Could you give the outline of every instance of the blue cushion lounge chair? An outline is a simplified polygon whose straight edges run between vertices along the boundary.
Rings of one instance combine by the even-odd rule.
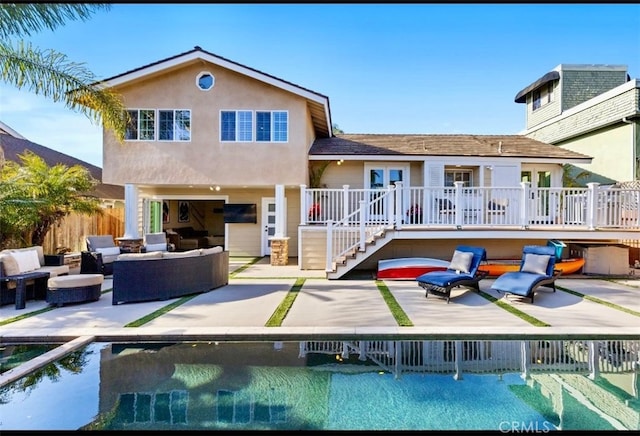
[[[461,245],[456,247],[453,258],[447,270],[443,271],[434,271],[423,274],[416,278],[419,286],[425,289],[425,298],[427,298],[429,293],[446,298],[448,303],[450,299],[451,289],[461,286],[466,286],[479,291],[479,281],[487,276],[488,272],[479,269],[481,261],[486,261],[486,249],[479,247]]]
[[[555,292],[555,280],[561,275],[562,271],[555,268],[556,259],[555,255],[556,251],[554,246],[542,246],[531,245],[523,247],[523,254],[519,271],[509,272],[500,275],[490,288],[502,293],[515,295],[526,298],[530,298],[533,304],[535,292],[539,287],[551,288]]]

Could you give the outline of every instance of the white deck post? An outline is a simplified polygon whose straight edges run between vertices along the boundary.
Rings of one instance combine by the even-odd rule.
[[[307,218],[308,216],[307,211],[309,210],[307,205],[306,202],[307,191],[306,190],[307,186],[305,184],[301,184],[300,187],[300,222],[303,226],[307,224]]]
[[[598,201],[597,200],[597,189],[600,184],[596,182],[587,183],[588,190],[587,193],[587,226],[589,230],[594,230],[595,228],[597,208]],[[604,224],[610,224],[609,222]]]
[[[521,182],[522,189],[521,193],[520,206],[520,210],[521,226],[524,228],[528,228],[529,221],[528,210],[529,210],[528,206],[530,201],[530,197],[531,183],[529,182]]]
[[[366,248],[366,227],[365,225],[366,221],[365,206],[366,202],[363,200],[360,201],[359,225],[360,233],[359,231],[360,236],[359,251],[364,252]]]
[[[326,259],[325,272],[332,272],[333,268],[332,261],[333,263],[333,258],[332,254],[333,250],[332,246],[333,242],[333,223],[332,219],[327,221],[326,232],[327,237],[326,240]]]
[[[390,224],[395,224],[397,229],[401,229],[404,217],[402,209],[403,201],[403,182],[397,181],[395,184],[395,192],[393,196],[395,209],[392,216],[393,221],[390,222]]]
[[[285,235],[286,211],[284,205],[284,201],[285,197],[284,192],[284,185],[279,184],[275,186],[275,227],[275,231],[274,238],[283,238]]]
[[[343,185],[342,205],[342,209],[343,208],[341,221],[345,219],[349,214],[349,185]]]
[[[465,207],[462,203],[462,188],[465,182],[459,181],[454,182],[455,190],[455,223],[458,228],[460,228],[463,222],[464,213],[463,211]]]

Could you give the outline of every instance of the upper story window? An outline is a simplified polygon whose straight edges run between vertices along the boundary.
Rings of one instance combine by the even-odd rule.
[[[133,109],[131,110],[127,110],[130,120],[126,128],[125,135],[125,140],[148,140],[153,141],[155,138],[155,111],[152,109]]]
[[[538,89],[533,92],[533,105],[532,109],[535,110],[553,101],[553,82],[549,82],[544,86]]]
[[[196,83],[197,87],[203,91],[207,91],[212,89],[215,83],[215,77],[211,73],[207,72],[202,72],[197,76]]]
[[[252,111],[221,111],[220,125],[221,137],[221,141],[227,141],[246,142],[253,141],[254,135],[254,123],[255,125],[255,140],[259,142],[288,142],[288,113],[285,111],[255,111],[255,124]]]
[[[449,187],[453,187],[455,182],[459,181],[464,182],[464,187],[471,187],[473,179],[473,172],[470,170],[445,170],[445,186]]]
[[[258,111],[256,114],[256,141],[279,142],[287,142],[288,138],[288,113],[285,111]]]
[[[158,113],[158,139],[162,141],[190,141],[191,137],[190,131],[191,131],[191,110],[159,110]]]
[[[154,141],[156,138],[156,125],[158,130],[157,135],[158,140],[165,141],[190,141],[190,121],[191,115],[190,110],[158,110],[156,116],[156,110],[152,109],[134,109],[132,110],[127,110],[130,120],[125,133],[125,139],[132,141],[139,140]]]
[[[232,141],[245,142],[252,141],[253,137],[253,116],[252,111],[221,111],[221,141]]]

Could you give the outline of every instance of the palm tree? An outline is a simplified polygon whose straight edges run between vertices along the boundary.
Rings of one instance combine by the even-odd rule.
[[[98,182],[85,167],[78,165],[70,167],[60,164],[49,167],[43,159],[32,152],[28,151],[19,156],[23,165],[8,160],[0,170],[0,189],[0,203],[4,204],[0,218],[0,244],[9,241],[23,245],[42,245],[50,228],[59,222],[72,212],[89,215],[100,212],[99,199],[87,194]]]
[[[128,117],[123,103],[118,94],[104,87],[84,64],[70,61],[66,55],[51,49],[41,50],[20,39],[46,28],[53,30],[71,20],[86,20],[95,12],[109,9],[111,5],[102,3],[86,4],[69,3],[65,4],[47,3],[0,3],[0,76],[3,81],[20,89],[27,89],[35,94],[50,98],[55,102],[63,101],[68,108],[82,113],[95,122],[102,121],[104,127],[112,130],[118,140],[123,141]],[[8,41],[15,36],[18,41]]]

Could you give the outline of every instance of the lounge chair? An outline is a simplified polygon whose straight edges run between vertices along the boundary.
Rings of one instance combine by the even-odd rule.
[[[113,275],[113,263],[121,252],[120,247],[116,244],[112,235],[91,235],[86,237],[87,251],[81,252],[81,274],[94,273],[100,273],[104,275]]]
[[[443,271],[434,271],[423,274],[417,277],[417,281],[419,286],[425,289],[425,298],[427,298],[429,293],[446,298],[448,303],[450,299],[451,290],[456,287],[465,286],[479,291],[479,281],[487,276],[487,272],[479,269],[481,261],[486,261],[486,252],[485,248],[461,245],[456,247],[454,254],[447,270]]]
[[[158,232],[156,233],[149,233],[145,234],[144,239],[143,251],[146,252],[160,251],[164,252],[171,251],[175,251],[175,247],[174,244],[168,242],[167,235],[163,232]]]
[[[519,271],[508,272],[501,275],[497,278],[490,288],[506,295],[510,294],[530,299],[533,304],[536,290],[540,287],[547,287],[556,291],[555,284],[555,280],[562,274],[561,270],[555,269],[556,257],[556,249],[552,246],[542,246],[530,245],[523,248],[523,254]]]

